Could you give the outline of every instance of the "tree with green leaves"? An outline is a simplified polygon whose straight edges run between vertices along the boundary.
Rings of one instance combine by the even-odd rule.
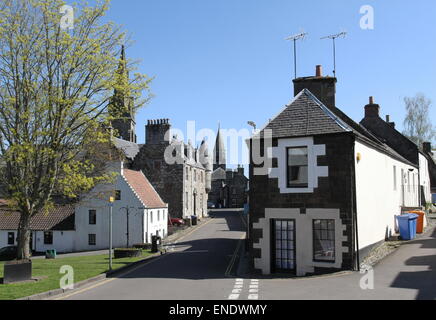
[[[125,93],[134,104],[128,107],[136,110],[148,102],[150,78],[137,72],[131,79],[126,77],[127,69],[133,70],[137,63],[128,64],[119,58],[122,46],[128,41],[125,31],[114,23],[102,21],[109,7],[109,1],[98,1],[93,7],[80,0],[74,7],[73,29],[65,29],[62,25],[62,8],[66,3],[60,0],[2,0],[0,7],[0,185],[3,194],[20,214],[18,237],[18,259],[27,259],[30,255],[29,245],[31,217],[42,210],[48,210],[53,204],[54,196],[62,195],[71,198],[80,198],[80,194],[89,191],[97,184],[110,178],[103,169],[107,154],[105,146],[110,145],[110,125],[112,120],[124,114],[126,110],[107,110],[115,91]]]
[[[404,99],[406,110],[406,116],[404,122],[404,129],[403,134],[416,144],[421,149],[423,142],[432,142],[435,136],[435,130],[433,126],[431,121],[429,112],[432,102],[431,100],[427,98],[424,94],[419,93],[414,97],[405,97]]]

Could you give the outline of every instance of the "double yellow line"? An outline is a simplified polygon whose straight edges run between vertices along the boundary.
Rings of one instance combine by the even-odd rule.
[[[237,257],[238,257],[238,253],[243,242],[242,240],[244,239],[246,235],[244,234],[243,234],[238,241],[238,243],[228,266],[226,270],[225,275],[226,277],[230,277],[231,276],[230,273],[233,268],[234,265]]]

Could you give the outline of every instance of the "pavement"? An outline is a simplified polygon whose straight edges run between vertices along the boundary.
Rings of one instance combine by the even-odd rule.
[[[62,258],[75,257],[84,256],[101,255],[105,254],[109,255],[109,250],[107,249],[103,250],[89,251],[80,252],[68,253],[58,253],[56,256],[56,258]],[[36,255],[31,257],[32,261],[34,259],[45,259],[45,254],[41,253],[42,254]]]
[[[250,274],[243,276],[236,276],[238,270],[242,270],[247,264],[242,253],[245,225],[240,211],[220,210],[211,213],[212,218],[169,245],[169,252],[139,265],[131,270],[100,282],[57,297],[57,299],[80,300],[124,299],[135,300],[253,300],[317,300],[321,299],[332,300],[413,300],[417,299],[436,300],[436,226],[431,227],[418,239],[407,242],[372,268],[360,272],[349,272],[306,278],[275,278]]]
[[[356,272],[309,278],[283,279],[260,279],[260,299],[268,300],[272,299],[299,300],[303,299],[316,300],[324,299],[329,300],[436,300],[436,230],[434,226],[418,239],[410,241],[404,244],[396,251],[382,260],[372,269]]]

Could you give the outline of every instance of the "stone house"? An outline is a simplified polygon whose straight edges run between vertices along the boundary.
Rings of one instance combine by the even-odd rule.
[[[145,144],[141,145],[132,163],[132,168],[143,171],[147,176],[157,191],[168,204],[170,217],[179,218],[188,218],[192,216],[204,217],[207,216],[207,208],[208,194],[211,188],[211,163],[207,144],[204,140],[198,149],[192,146],[191,142],[185,143],[179,140],[171,135],[171,126],[168,119],[162,119],[158,120],[149,120],[146,126],[146,139]]]
[[[320,65],[315,76],[294,79],[294,99],[286,106],[263,128],[248,141],[250,146],[250,175],[249,248],[252,258],[252,267],[263,274],[288,273],[300,276],[343,270],[357,269],[360,262],[370,249],[396,232],[396,217],[404,207],[420,207],[418,182],[419,170],[426,170],[404,157],[361,125],[355,122],[337,108],[335,102],[336,78],[322,76]],[[400,172],[407,173],[410,179],[404,180]],[[372,108],[373,101],[365,107],[369,113]]]
[[[247,202],[247,195],[248,179],[244,173],[244,167],[238,165],[237,170],[227,169],[226,166],[226,152],[224,143],[220,128],[219,127],[213,152],[213,171],[211,177],[211,191],[209,194],[209,202],[213,204],[217,208],[243,208],[245,203]]]

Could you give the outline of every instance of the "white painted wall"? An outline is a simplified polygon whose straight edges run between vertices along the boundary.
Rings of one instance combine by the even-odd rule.
[[[14,232],[14,241],[15,239],[14,245],[16,245],[17,231],[15,230],[0,230],[0,248],[6,247],[11,245],[12,244],[8,244],[8,233],[10,232]]]
[[[404,205],[410,207],[419,206],[417,180],[418,182],[418,169],[412,166],[403,163],[368,146],[356,141],[355,145],[356,189],[356,199],[358,226],[359,242],[360,249],[361,249],[385,239],[385,237],[395,233],[396,225],[396,220],[395,216],[401,214],[401,207],[404,201]],[[394,186],[394,165],[396,168],[396,186]],[[401,176],[401,171],[411,178],[408,180]],[[361,158],[358,163],[356,154],[360,154]],[[402,194],[402,185],[404,185],[404,200]],[[413,168],[413,172],[408,171]]]
[[[167,208],[157,209],[147,209],[122,175],[122,164],[118,163],[118,175],[114,184],[101,184],[95,187],[81,203],[76,209],[76,251],[81,251],[107,249],[109,246],[109,215],[110,209],[108,200],[112,190],[121,190],[121,200],[118,200],[113,203],[112,214],[113,224],[112,235],[113,247],[127,247],[127,206],[129,210],[129,246],[135,244],[144,243],[147,239],[147,216],[148,218],[148,238],[158,230],[167,235],[167,220],[157,220],[157,210],[163,211],[167,214]],[[89,225],[89,210],[94,209],[97,213],[97,220],[96,225]],[[96,234],[96,245],[89,245],[88,238],[88,234]],[[156,212],[152,223],[150,212]]]
[[[157,209],[149,209],[145,210],[144,223],[144,238],[146,243],[151,243],[151,237],[154,235],[158,235],[162,238],[166,237],[168,233],[168,208],[159,208]]]
[[[55,249],[59,253],[68,253],[74,251],[75,243],[75,231],[53,231],[53,245],[44,244],[44,231],[32,231],[32,235],[33,239],[32,244],[32,249],[37,252],[44,252],[49,249]],[[13,245],[17,245],[16,236],[17,238],[17,230],[0,230],[0,248],[10,246],[7,241],[9,231],[10,232],[14,232],[15,237],[15,241]]]
[[[420,185],[423,186],[424,190],[424,195],[425,199],[424,199],[426,203],[431,203],[431,188],[430,179],[429,166],[428,161],[426,157],[420,153],[419,154],[419,167]]]
[[[37,252],[44,252],[50,249],[56,249],[57,253],[66,253],[73,252],[74,250],[75,237],[76,231],[53,231],[53,245],[44,244],[44,231],[34,231],[33,234],[34,239],[33,240],[33,250]]]

